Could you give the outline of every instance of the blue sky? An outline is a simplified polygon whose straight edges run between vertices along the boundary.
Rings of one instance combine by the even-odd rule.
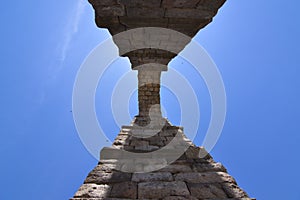
[[[1,164],[0,199],[69,199],[81,184],[89,171],[97,164],[97,160],[91,156],[82,144],[75,129],[72,113],[72,91],[77,71],[84,59],[92,49],[108,36],[108,32],[95,27],[93,10],[86,1],[73,0],[57,1],[6,1],[2,3],[1,19],[1,71],[0,75],[1,91],[0,107],[1,111],[1,122],[0,130],[2,137],[0,144]],[[287,2],[275,1],[270,2],[255,0],[245,2],[229,0],[220,11],[214,21],[196,36],[197,41],[207,50],[216,63],[222,75],[226,89],[228,105],[226,122],[220,139],[212,152],[214,159],[223,163],[238,182],[251,196],[264,200],[300,200],[299,182],[300,176],[298,170],[300,162],[299,151],[300,110],[299,47],[300,23],[299,2],[295,0]],[[118,133],[118,129],[113,122],[107,122],[105,130],[111,139]],[[176,124],[178,112],[174,109],[168,117]],[[177,102],[174,99],[165,106],[167,110],[177,106]],[[134,94],[131,100],[131,113],[135,110],[135,99]],[[201,144],[201,136],[194,141],[197,145]],[[209,112],[204,102],[204,114]]]

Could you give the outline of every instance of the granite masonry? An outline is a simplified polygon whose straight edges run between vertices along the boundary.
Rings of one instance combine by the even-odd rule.
[[[115,139],[112,147],[106,147],[101,150],[99,163],[89,174],[82,185],[71,200],[124,200],[137,199],[144,200],[148,199],[165,200],[245,200],[251,199],[237,184],[234,178],[228,174],[226,169],[221,163],[215,162],[209,153],[202,147],[197,147],[185,136],[183,127],[174,126],[166,119],[162,117],[160,103],[160,86],[161,73],[167,73],[167,65],[190,41],[197,32],[211,22],[221,6],[225,3],[225,0],[89,0],[95,11],[95,18],[98,28],[107,28],[114,37],[114,42],[118,46],[120,56],[125,56],[129,58],[133,69],[138,71],[138,98],[139,112],[130,125],[122,127],[120,132]],[[142,38],[138,37],[132,33],[118,37],[119,33],[144,27],[154,27],[174,30],[187,37],[178,37],[154,31]],[[144,42],[150,37],[150,43],[157,43],[173,48],[152,48]],[[147,48],[127,48],[133,46]],[[144,30],[140,28],[138,32]]]

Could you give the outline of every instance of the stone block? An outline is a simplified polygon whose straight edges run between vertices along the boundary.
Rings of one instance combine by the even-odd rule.
[[[132,181],[137,182],[142,182],[159,181],[173,181],[173,178],[171,173],[169,172],[155,172],[153,173],[134,173],[132,176]]]
[[[168,28],[172,29],[185,34],[186,31],[196,33],[202,28],[204,27],[209,23],[205,21],[204,22],[202,21],[203,22],[199,22],[191,23],[190,22],[184,23],[169,23]],[[180,43],[180,41],[176,40],[176,45],[179,45]],[[183,46],[186,46],[186,43],[182,42],[181,42]],[[194,21],[196,21],[195,19]]]
[[[98,27],[106,28],[112,26],[116,26],[120,25],[118,17],[106,17],[96,16],[96,23]]]
[[[156,145],[161,147],[164,146],[163,139],[162,137],[156,137],[158,136],[149,138],[149,144],[152,145]]]
[[[100,158],[101,160],[105,160],[110,159],[108,160],[114,159],[118,160],[123,158],[124,154],[124,152],[116,148],[110,147],[105,147],[101,150],[100,154]]]
[[[167,8],[196,8],[197,4],[200,1],[198,0],[163,0],[162,3],[162,7]]]
[[[227,182],[232,183],[236,183],[232,176],[229,175],[229,174],[222,172],[206,172],[204,173],[192,172],[190,173],[180,173],[175,175],[175,180],[178,181],[184,181],[188,183],[222,183]]]
[[[176,173],[183,172],[192,172],[192,170],[190,166],[188,165],[174,164],[170,164],[172,165],[169,165],[164,168],[159,170],[159,171],[166,172]]]
[[[190,196],[184,196],[186,197],[178,196],[169,196],[171,197],[167,197],[162,200],[199,200],[197,198]]]
[[[140,0],[120,0],[120,3],[124,4],[125,6],[132,7],[139,7],[139,8],[143,7],[152,8],[159,8],[161,3],[161,0],[148,0],[144,1]]]
[[[215,10],[219,8],[224,4],[226,0],[200,0],[197,6],[199,7],[197,8],[202,7],[213,9]]]
[[[186,154],[187,158],[196,159],[203,158],[207,160],[211,158],[210,154],[203,148],[201,147],[190,146],[185,153],[185,156]]]
[[[167,9],[166,12],[165,16],[169,18],[182,18],[201,19],[209,19],[213,17],[216,13],[212,12],[211,10],[197,9],[189,9],[173,8],[169,8],[171,9]]]
[[[220,163],[194,163],[192,167],[194,171],[201,172],[227,172],[227,171],[224,166]]]
[[[97,173],[104,172],[109,173],[113,171],[116,167],[116,164],[112,163],[101,164],[101,163],[97,165],[92,171],[93,173]]]
[[[111,27],[110,25],[108,29],[111,35],[115,35],[122,32],[126,31],[127,29],[126,27],[120,24],[119,24],[115,26],[111,25]],[[122,55],[121,53],[120,55]]]
[[[141,146],[148,146],[149,144],[149,142],[148,141],[144,141],[140,139],[134,139],[136,140],[132,140],[130,144],[132,146],[136,146],[134,147]]]
[[[119,0],[88,0],[89,2],[90,3],[95,6],[102,5],[103,7],[103,5],[107,6],[111,5],[115,5],[119,4]]]
[[[192,196],[193,196],[200,199],[227,199],[227,195],[219,185],[207,184],[188,184],[188,186]]]
[[[125,10],[124,6],[120,5],[111,5],[107,6],[98,6],[95,8],[96,12],[96,15],[100,17],[107,17],[124,16],[125,14]]]
[[[126,181],[130,181],[132,176],[130,173],[118,172],[117,171],[109,173],[106,172],[102,172],[92,171],[87,177],[85,181],[85,183],[94,183],[99,184],[108,183],[112,183]]]
[[[212,22],[210,20],[199,18],[170,18],[169,21],[169,25],[172,24],[174,24],[183,25],[183,26],[188,24],[189,25],[199,26],[197,25],[199,24]]]
[[[141,199],[163,198],[174,195],[175,196],[186,196],[190,194],[188,189],[185,183],[183,182],[176,181],[172,182],[149,182],[139,183],[138,186],[138,198]]]
[[[129,141],[127,140],[115,140],[113,143],[113,145],[118,145],[116,146],[120,145],[123,145],[124,146],[129,144]]]
[[[148,152],[157,150],[160,148],[157,146],[150,145],[148,146],[137,146],[136,145],[135,150],[146,151]]]
[[[122,183],[117,183],[113,184],[110,195],[110,197],[121,198],[136,199],[137,197],[137,184],[132,182],[120,182]]]
[[[111,189],[111,186],[107,185],[87,184],[83,184],[78,190],[75,194],[74,197],[76,198],[80,197],[85,198],[90,198],[88,197],[95,198],[99,198],[108,197],[109,194]]]
[[[163,18],[165,13],[164,9],[162,8],[150,9],[152,8],[142,8],[144,7],[139,8],[135,7],[130,7],[132,8],[127,8],[127,16],[130,17],[147,18]]]
[[[233,183],[225,183],[221,186],[223,186],[223,188],[227,194],[230,198],[241,198],[248,197],[248,195],[241,189],[235,184]]]
[[[168,140],[172,140],[173,138],[177,133],[177,131],[175,130],[165,130],[161,132],[160,135],[160,136],[164,137],[168,137]]]

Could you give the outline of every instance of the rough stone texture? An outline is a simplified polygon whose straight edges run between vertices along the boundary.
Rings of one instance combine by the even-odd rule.
[[[113,27],[120,26],[118,25],[124,26],[125,30],[144,26],[151,27],[160,27],[169,28],[169,21],[175,21],[181,18],[188,20],[196,20],[199,22],[194,24],[194,28],[199,30],[197,24],[206,22],[206,26],[216,14],[219,8],[224,4],[225,0],[149,0],[145,1],[137,0],[110,0],[112,1],[104,0],[89,0],[95,10],[95,16],[97,25],[102,28],[108,28],[112,35],[119,33]],[[182,33],[189,33],[189,30],[186,31]],[[112,17],[116,20],[111,21]],[[131,23],[123,23],[127,21]],[[189,35],[192,37],[195,35]]]
[[[237,184],[233,177],[228,174],[226,169],[222,164],[215,162],[209,154],[202,158],[199,153],[206,151],[201,147],[197,147],[189,140],[185,136],[181,127],[172,126],[169,122],[158,133],[146,138],[136,138],[133,133],[137,135],[134,131],[139,130],[141,135],[152,133],[151,130],[136,128],[133,124],[129,126],[124,126],[115,140],[113,148],[108,148],[101,154],[99,164],[89,174],[84,183],[79,189],[72,200],[98,200],[102,199],[113,200],[132,199],[183,200],[227,200],[251,200],[248,196]],[[181,134],[182,142],[187,143],[191,145],[185,153],[173,163],[157,170],[143,173],[125,173],[118,170],[121,168],[119,160],[124,159],[124,155],[118,153],[121,149],[125,149],[131,152],[141,152],[135,147],[140,146],[148,146],[155,141],[162,141],[164,142],[155,144],[159,149],[171,142],[177,133]],[[147,164],[143,163],[140,167],[141,171],[146,170],[154,164],[149,161]],[[135,168],[142,159],[142,158],[132,161]],[[170,153],[176,151],[176,149],[170,149]],[[144,150],[143,152],[153,152],[150,150]]]
[[[116,35],[118,33],[136,28],[145,27],[155,27],[166,28],[178,31],[191,37],[192,37],[201,29],[211,22],[213,18],[217,13],[219,8],[225,3],[225,0],[149,0],[145,1],[141,0],[89,0],[95,10],[95,20],[98,27],[108,29],[112,35]],[[154,52],[149,51],[153,56],[146,57],[143,53],[138,53],[136,51],[127,55],[131,60],[133,68],[145,63],[160,63],[162,64],[167,63],[176,55],[159,54],[160,56]],[[176,45],[182,50],[186,44]],[[142,58],[147,58],[146,62],[136,60],[141,59]],[[164,57],[159,62],[157,59],[158,57]],[[117,44],[121,50],[120,45]]]
[[[137,182],[143,182],[160,181],[173,181],[173,178],[171,173],[169,172],[157,172],[155,173],[137,173],[133,174],[132,181]]]
[[[220,186],[212,184],[193,184],[189,183],[188,186],[190,190],[192,196],[193,196],[200,199],[217,199],[215,198],[223,199],[227,199],[227,196],[223,189]]]
[[[99,185],[92,183],[94,184],[83,184],[75,194],[74,196],[75,198],[77,197],[84,198],[88,198],[93,197],[91,198],[98,197],[105,197],[110,193],[111,187],[109,185],[103,184]]]
[[[143,126],[148,125],[150,122],[155,123],[159,123],[161,120],[161,116],[160,93],[160,83],[161,69],[155,69],[147,67],[143,67],[143,68],[138,69],[138,92],[139,110],[139,114],[137,117],[136,123]]]
[[[223,183],[223,188],[227,194],[230,198],[242,198],[248,195],[236,185],[231,183],[225,183],[224,185]]]
[[[98,174],[98,170],[93,170],[88,176],[86,180],[85,179],[85,183],[97,183],[95,184],[104,183],[110,183],[124,181],[130,181],[131,179],[131,174],[119,172],[114,171],[114,172],[107,173],[107,172]]]
[[[178,41],[177,37],[158,31],[143,35],[143,28],[127,35],[119,37],[114,37],[114,41],[119,48],[120,56],[129,56],[133,69],[138,70],[139,85],[138,89],[139,107],[139,114],[129,126],[123,126],[112,147],[106,147],[101,150],[99,163],[88,175],[83,184],[75,194],[72,200],[128,200],[132,199],[183,200],[251,200],[248,196],[237,184],[233,177],[229,175],[223,165],[215,162],[211,156],[201,147],[197,147],[184,135],[182,127],[173,126],[165,119],[161,117],[160,102],[160,73],[167,70],[166,66],[172,58],[176,56],[189,42],[191,38],[184,38]],[[158,27],[172,29],[192,37],[202,28],[212,21],[218,10],[226,0],[89,0],[95,10],[96,23],[99,27],[106,28],[114,35],[123,31],[141,27]],[[154,48],[157,44],[161,45],[165,50]],[[151,154],[156,151],[160,151],[160,155]],[[175,155],[177,159],[170,159]],[[144,38],[150,38],[147,42]],[[147,157],[149,153],[152,157]]]
[[[151,182],[139,183],[138,188],[138,195],[139,199],[151,199],[155,198],[159,199],[164,198],[170,196],[185,196],[190,195],[190,193],[186,185],[186,183],[182,182],[175,181],[173,182],[164,182],[158,181],[160,182]]]
[[[189,173],[180,173],[175,175],[175,180],[179,181],[183,181],[191,183],[222,183],[224,182],[235,183],[235,180],[230,176],[226,173],[222,172],[206,172],[204,173],[193,172]]]
[[[137,197],[137,184],[133,182],[122,182],[120,183],[115,183],[112,188],[110,196],[113,197],[119,198],[123,198],[136,199]]]

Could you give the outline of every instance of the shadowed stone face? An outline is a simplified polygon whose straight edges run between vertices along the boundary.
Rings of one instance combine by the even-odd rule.
[[[176,30],[193,37],[195,33],[208,24],[216,14],[219,8],[224,4],[225,0],[149,0],[145,1],[141,0],[88,0],[93,6],[95,10],[96,20],[97,25],[102,28],[108,28],[112,35],[120,32],[126,30],[139,27],[156,27],[169,28]]]
[[[107,28],[112,35],[131,29],[143,27],[155,27],[166,28],[178,31],[191,37],[192,37],[201,29],[211,22],[213,18],[217,13],[218,9],[224,4],[225,0],[89,0],[95,10],[95,18],[97,26],[101,28]],[[149,63],[149,59],[153,63],[167,64],[175,55],[171,56],[163,53],[149,52],[147,56],[142,52],[136,51],[131,54],[127,55],[135,68],[138,58],[149,58],[147,62],[140,61],[139,64]],[[162,62],[157,60],[157,57],[162,58]],[[180,48],[183,49],[185,45]]]

